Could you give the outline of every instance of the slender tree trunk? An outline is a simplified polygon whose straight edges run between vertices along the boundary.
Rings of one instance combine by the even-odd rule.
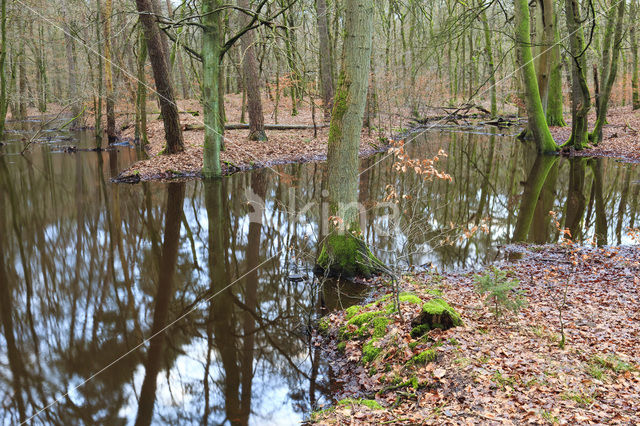
[[[557,23],[557,17],[554,17],[556,24],[554,30],[554,44],[551,53],[551,66],[549,82],[549,90],[547,106],[547,124],[550,126],[566,126],[563,115],[563,96],[562,73],[562,63],[560,51],[560,44],[559,33]]]
[[[98,86],[96,95],[94,98],[94,119],[95,121],[94,130],[97,148],[101,148],[102,144],[103,131],[102,124],[102,106],[104,94],[103,73],[103,55],[98,55],[97,77],[96,81]],[[95,32],[97,43],[97,51],[101,50],[102,39],[100,23],[102,16],[101,9],[102,11],[101,0],[96,0],[96,15]]]
[[[522,69],[522,74],[524,89],[524,94],[529,124],[529,129],[531,130],[539,152],[553,152],[557,150],[557,146],[550,132],[547,124],[538,86],[531,48],[530,25],[529,10],[527,0],[514,0],[516,31],[516,40],[519,63]]]
[[[330,119],[333,102],[334,90],[331,53],[329,35],[326,0],[316,0],[316,6],[317,22],[319,41],[319,66],[321,86],[325,120]]]
[[[596,122],[593,131],[589,137],[595,146],[602,140],[602,129],[606,121],[607,112],[612,88],[617,76],[618,66],[623,36],[623,28],[624,14],[626,2],[620,0],[617,10],[617,17],[615,23],[615,34],[611,53],[610,68],[605,69],[603,64],[603,70],[606,74],[603,72],[601,76],[601,87],[599,99],[599,104]],[[613,20],[609,20],[610,27],[614,25]]]
[[[255,38],[253,31],[248,31],[241,39],[241,47],[244,54],[242,58],[245,88],[247,96],[247,102],[250,128],[249,139],[257,141],[266,141],[267,137],[264,127],[264,119],[260,88],[260,77],[258,71],[254,48]],[[240,12],[240,26],[243,27],[249,24],[250,20],[248,15]],[[238,5],[242,8],[249,9],[249,0],[238,0]]]
[[[545,116],[547,111],[549,92],[549,83],[552,63],[554,36],[556,32],[555,25],[553,0],[538,0],[540,13],[538,17],[540,23],[541,35],[541,44],[539,48],[540,51],[537,58],[537,76],[540,96]]]
[[[0,49],[0,137],[2,137],[5,128],[6,116],[8,108],[8,94],[5,69],[7,53],[6,26],[7,17],[6,12],[6,0],[1,0],[0,7],[0,42],[1,44]]]
[[[640,98],[639,71],[638,48],[636,22],[638,6],[638,0],[634,0],[632,3],[632,14],[630,20],[631,23],[630,28],[630,39],[632,59],[632,100],[633,110],[640,109]]]
[[[218,177],[222,175],[220,160],[220,154],[223,129],[220,114],[220,77],[222,34],[222,26],[220,12],[214,12],[222,6],[222,0],[202,0],[202,23],[203,27],[202,42],[203,73],[202,82],[202,91],[205,132],[203,166],[202,172],[205,178]]]
[[[111,22],[113,10],[112,0],[106,0],[104,12],[104,64],[106,95],[107,135],[109,143],[114,143],[117,139],[116,132],[114,92],[112,66],[111,41]]]
[[[152,67],[161,110],[167,144],[164,153],[171,154],[184,151],[184,145],[177,106],[175,102],[174,92],[168,68],[168,61],[165,55],[166,50],[162,47],[162,40],[160,31],[152,15],[152,7],[151,0],[136,0],[137,7],[140,14],[140,20],[143,24],[148,53]]]
[[[73,21],[69,12],[69,8],[67,4],[65,4],[64,16],[65,20],[65,47],[68,70],[68,92],[69,102],[71,102],[71,113],[73,117],[79,117],[82,107],[82,103],[78,94],[77,73],[77,58],[74,41],[72,37],[73,26]],[[74,122],[74,127],[76,123],[83,121],[79,119]]]
[[[486,13],[486,9],[483,9],[480,16],[483,26],[485,46],[485,51],[487,58],[487,70],[489,74],[491,105],[490,109],[492,117],[497,116],[497,100],[495,70],[491,37],[491,30],[490,30]]]
[[[345,21],[342,63],[334,104],[328,140],[328,178],[330,215],[336,218],[331,234],[326,239],[317,262],[319,267],[330,274],[350,277],[360,275],[367,276],[379,271],[375,261],[365,244],[359,237],[360,228],[357,204],[358,198],[358,156],[368,87],[373,24],[373,0],[345,0]]]
[[[584,42],[584,36],[582,26],[583,21],[579,13],[580,9],[577,0],[565,0],[565,13],[567,24],[567,29],[569,33],[570,45],[569,53],[571,57],[572,97],[572,130],[570,138],[565,145],[572,146],[578,150],[582,149],[586,144],[588,140],[587,115],[591,106],[590,96],[586,78],[586,62]]]
[[[138,40],[137,80],[138,79],[136,102],[136,113],[137,113],[135,137],[143,146],[148,144],[147,123],[147,111],[146,107],[147,99],[147,89],[145,67],[147,59],[147,48],[142,28],[140,28]]]

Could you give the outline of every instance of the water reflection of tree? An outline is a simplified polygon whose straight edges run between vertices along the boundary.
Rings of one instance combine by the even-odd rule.
[[[165,217],[165,228],[155,301],[151,334],[145,367],[145,375],[140,393],[136,425],[147,425],[151,423],[153,409],[156,397],[157,378],[163,359],[164,346],[166,333],[165,329],[168,323],[169,306],[174,292],[174,277],[178,255],[180,228],[185,191],[184,183],[172,183],[167,187],[167,209]]]

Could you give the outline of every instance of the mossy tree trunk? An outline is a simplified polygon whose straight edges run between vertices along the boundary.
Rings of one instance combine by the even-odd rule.
[[[0,44],[1,42],[0,51],[0,137],[3,135],[5,126],[6,116],[8,108],[8,94],[5,70],[7,51],[6,28],[7,15],[6,12],[6,0],[1,0],[0,7]]]
[[[582,149],[586,144],[588,140],[587,115],[591,106],[589,90],[586,79],[586,62],[583,30],[582,25],[583,20],[580,16],[580,8],[577,0],[565,0],[565,12],[567,27],[569,33],[571,62],[572,92],[572,130],[570,138],[565,145],[572,146],[578,150]]]
[[[546,116],[549,94],[549,86],[553,52],[552,47],[554,42],[555,26],[554,11],[553,0],[538,0],[538,15],[536,21],[538,28],[540,42],[538,48],[539,52],[536,56],[536,61],[537,75],[539,90],[542,106]]]
[[[147,49],[143,33],[141,30],[139,34],[138,47],[137,70],[137,80],[138,78],[136,101],[136,116],[135,137],[143,146],[148,144],[147,123],[147,112],[146,108],[147,96],[147,89],[145,67],[147,56]]]
[[[632,104],[633,110],[640,109],[639,68],[637,35],[636,24],[638,1],[634,0],[631,5],[632,9],[631,8],[630,27],[630,45],[632,57],[632,79],[631,83],[632,89]]]
[[[556,25],[554,31],[554,44],[552,48],[550,77],[549,80],[549,91],[547,105],[547,124],[550,126],[566,126],[563,115],[562,75],[562,63],[560,51],[560,44],[559,33],[557,25],[557,16],[556,19]]]
[[[373,17],[373,0],[345,0],[345,23],[342,62],[330,125],[328,145],[328,163],[329,215],[336,219],[330,222],[330,233],[325,239],[317,263],[322,270],[331,275],[348,277],[361,276],[369,276],[379,271],[379,263],[373,256],[360,236],[359,212],[357,207],[358,195],[359,148],[368,87],[371,52]]]
[[[613,42],[613,46],[609,49],[609,44],[605,44],[605,51],[603,53],[603,65],[601,79],[601,84],[596,122],[593,131],[589,136],[593,144],[596,145],[602,140],[602,129],[606,121],[606,119],[611,91],[616,79],[621,48],[623,37],[623,26],[624,14],[626,2],[621,0],[618,5],[615,23],[613,19],[608,20],[608,34],[615,25],[615,33]],[[610,63],[610,67],[605,67],[606,63]],[[605,43],[609,41],[605,39]],[[610,62],[608,59],[610,55]],[[609,56],[609,50],[611,51]]]
[[[219,101],[220,97],[220,75],[222,40],[222,31],[221,14],[222,0],[202,0],[202,23],[203,27],[202,44],[203,73],[202,78],[202,96],[205,133],[203,161],[203,168],[202,172],[205,178],[217,177],[221,176],[220,155],[223,131],[222,126]]]
[[[535,141],[539,152],[554,152],[558,149],[550,132],[547,124],[539,89],[531,48],[530,20],[528,4],[526,0],[514,0],[515,18],[515,31],[517,51],[520,66],[521,66],[525,102],[530,130]]]

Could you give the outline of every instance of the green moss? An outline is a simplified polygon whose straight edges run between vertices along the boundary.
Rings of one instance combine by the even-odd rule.
[[[328,236],[324,243],[317,261],[318,266],[333,276],[341,276],[349,278],[357,276],[369,277],[376,274],[380,271],[381,262],[373,255],[362,240],[348,232],[343,234],[334,233]]]
[[[367,341],[363,346],[362,351],[362,361],[364,365],[374,360],[379,356],[383,349],[375,346],[375,344],[380,340],[376,338],[372,338]]]
[[[328,333],[330,326],[330,322],[328,318],[326,317],[322,317],[318,323],[318,330],[321,334],[325,335]]]
[[[348,405],[358,405],[365,406],[371,409],[378,410],[382,410],[383,408],[377,401],[368,399],[361,399],[347,398],[338,402],[337,405],[341,406]]]
[[[351,318],[347,323],[347,325],[352,325],[361,326],[369,322],[373,319],[382,315],[384,313],[381,311],[369,311],[371,312],[366,312],[357,315]]]
[[[343,342],[338,343],[337,348],[339,352],[343,353],[345,351],[346,347],[346,342],[343,341]]]
[[[352,318],[362,310],[362,307],[357,305],[355,305],[346,309],[346,316],[347,320],[350,320]]]
[[[431,349],[428,349],[416,355],[410,359],[407,363],[409,365],[424,365],[428,363],[436,360],[437,355],[435,351]]]
[[[454,326],[458,326],[462,325],[462,321],[460,315],[444,300],[439,298],[435,298],[427,302],[423,306],[423,311],[429,314],[436,316],[440,316],[447,312],[452,320]],[[433,328],[438,328],[434,324]]]
[[[400,302],[404,302],[417,304],[421,304],[424,302],[419,297],[412,293],[405,292],[400,294],[399,297]]]
[[[387,327],[390,321],[387,317],[377,317],[372,320],[371,323],[373,325],[374,331],[372,335],[375,338],[381,338],[386,335]]]
[[[422,336],[431,330],[431,326],[427,324],[423,324],[413,328],[410,334],[412,338],[417,338]]]

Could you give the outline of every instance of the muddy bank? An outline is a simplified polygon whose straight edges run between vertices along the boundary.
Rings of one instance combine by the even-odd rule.
[[[640,251],[639,247],[583,248],[574,251],[558,246],[516,247],[518,260],[496,264],[505,273],[502,279],[519,285],[508,295],[522,297],[527,303],[512,312],[504,306],[497,313],[494,302],[476,293],[477,284],[473,274],[448,274],[426,273],[403,277],[400,304],[403,321],[393,307],[384,282],[376,282],[381,290],[370,303],[331,314],[320,321],[316,342],[332,360],[336,382],[336,404],[320,408],[310,417],[310,422],[320,424],[382,424],[498,424],[545,423],[640,423],[640,324],[637,307],[640,302]],[[444,331],[438,328],[416,331],[414,319],[426,310],[426,305],[435,300],[443,300],[460,315],[463,325]],[[500,275],[484,274],[500,281]]]

